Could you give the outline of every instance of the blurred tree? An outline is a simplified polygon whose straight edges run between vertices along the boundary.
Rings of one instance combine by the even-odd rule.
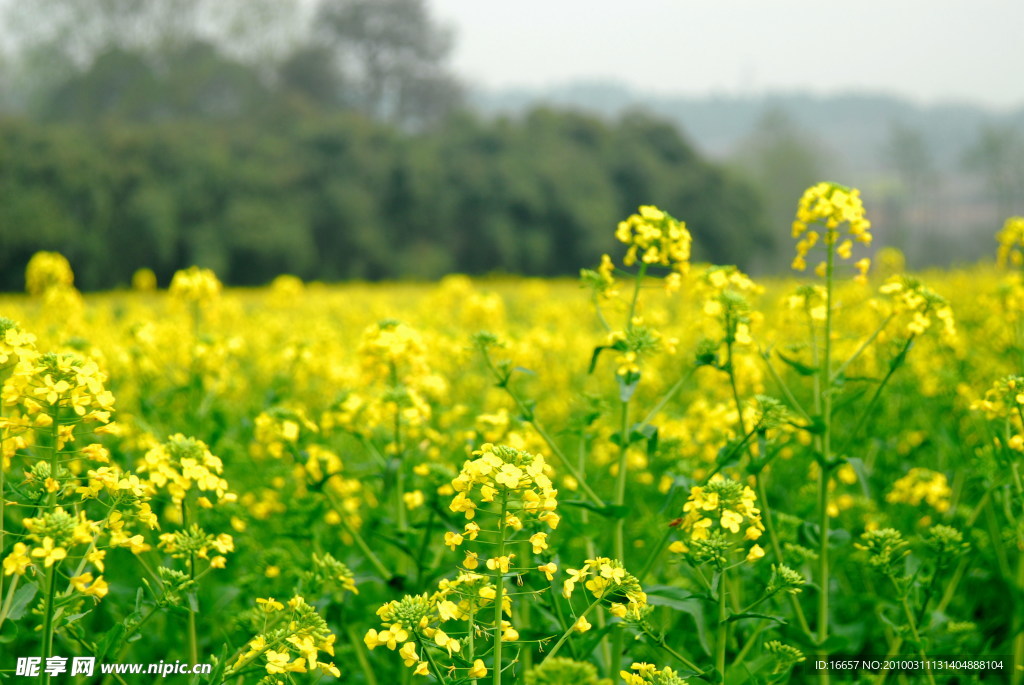
[[[272,65],[301,38],[301,0],[35,0],[9,3],[3,13],[11,43],[16,74],[12,79],[23,92],[21,99],[49,114],[65,102],[89,104],[87,116],[124,109],[120,114],[138,113],[133,101],[152,101],[155,97],[149,88],[154,74],[165,84],[193,78],[188,69],[199,68],[198,79],[209,78],[208,67],[218,62],[222,77],[228,65],[237,68],[232,76],[242,81],[241,87],[249,89],[254,78],[265,79],[273,70]],[[109,100],[112,88],[121,93],[116,108]],[[138,85],[140,96],[130,92],[138,76],[146,76]],[[255,72],[250,75],[240,74],[240,66]],[[95,86],[100,92],[96,94],[84,92]]]
[[[800,197],[807,187],[826,178],[828,159],[826,151],[801,130],[785,110],[769,109],[763,116],[752,133],[741,147],[734,162],[751,180],[760,193],[772,234],[781,238],[789,234],[795,210],[795,199]]]
[[[319,279],[433,277],[455,270],[478,274],[497,270],[537,275],[570,275],[607,252],[621,253],[612,235],[615,224],[640,204],[657,203],[687,221],[694,235],[696,258],[747,265],[773,243],[752,190],[698,156],[670,125],[648,116],[631,116],[610,124],[579,113],[540,109],[520,118],[488,121],[464,113],[431,131],[405,132],[352,112],[310,114],[286,127],[261,119],[223,121],[210,116],[140,121],[100,117],[88,123],[39,124],[26,121],[0,121],[0,196],[7,198],[0,206],[0,289],[19,289],[24,262],[37,249],[59,249],[71,259],[83,289],[127,285],[136,268],[151,267],[164,284],[175,269],[194,264],[215,268],[227,283],[262,284],[282,272]]]
[[[447,113],[460,102],[460,87],[442,65],[452,46],[452,31],[432,23],[424,0],[321,0],[316,12],[314,37],[334,52],[337,63],[351,89],[353,102],[363,111],[376,118],[396,124],[419,125],[432,122]]]
[[[927,142],[920,130],[898,123],[892,123],[883,152],[896,174],[898,183],[893,197],[889,198],[887,217],[887,243],[895,246],[906,252],[911,250],[911,239],[921,235],[931,225],[934,211],[941,200],[941,194],[938,190],[939,176]]]
[[[54,89],[45,105],[40,106],[39,111],[44,118],[69,119],[89,121],[104,117],[115,116],[130,119],[151,119],[154,114],[154,98],[163,99],[164,94],[159,84],[158,78],[148,60],[141,54],[118,48],[113,48],[99,54],[87,69],[76,74]]]
[[[284,59],[277,69],[277,79],[281,91],[287,96],[298,98],[305,104],[316,108],[335,109],[346,105],[346,95],[343,75],[334,60],[332,50],[324,45],[311,44],[299,46]]]
[[[86,68],[101,54],[117,49],[153,55],[172,53],[198,40],[216,43],[226,52],[235,55],[275,54],[271,46],[284,47],[296,39],[297,23],[302,14],[300,0],[34,0],[30,3],[18,2],[9,4],[4,16],[17,50],[46,51],[61,56],[79,68]]]
[[[159,62],[143,54],[115,48],[98,56],[90,67],[74,75],[54,90],[48,101],[39,108],[43,117],[61,120],[88,121],[112,117],[126,120],[151,121],[179,118],[206,118],[217,119],[250,117],[271,95],[254,70],[225,56],[212,44],[196,40],[162,56]]]
[[[1018,129],[1010,125],[991,124],[981,128],[973,145],[964,154],[964,167],[982,178],[996,215],[992,225],[1000,226],[1009,215],[1024,213],[1024,137]]]

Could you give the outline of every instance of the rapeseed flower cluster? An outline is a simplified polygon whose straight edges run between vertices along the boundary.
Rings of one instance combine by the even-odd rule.
[[[1009,265],[1018,268],[1024,265],[1024,216],[1014,216],[1007,219],[1002,229],[997,233],[996,238],[999,244],[997,251],[997,263],[1001,268]]]
[[[220,281],[212,270],[193,266],[187,269],[177,271],[173,276],[169,288],[169,293],[172,298],[180,302],[205,307],[210,305],[218,300],[222,291],[223,287]]]
[[[341,676],[341,672],[332,661],[321,660],[321,653],[334,657],[336,638],[323,618],[301,595],[295,595],[286,604],[271,598],[260,598],[256,600],[266,627],[249,642],[227,670],[225,678],[248,672],[246,668],[258,664],[270,678],[269,682],[282,684],[293,682],[290,674],[319,672],[324,675]]]
[[[630,671],[622,670],[619,675],[626,685],[686,685],[687,681],[682,678],[672,669],[668,667],[659,670],[655,665],[643,662],[636,662],[630,665]]]
[[[79,424],[90,423],[101,424],[95,431],[103,433],[103,426],[109,425],[115,398],[104,386],[107,377],[95,361],[74,353],[46,353],[38,355],[27,354],[23,349],[17,353],[20,360],[4,384],[2,400],[5,406],[20,412],[20,417],[7,419],[5,426],[13,430],[57,426],[57,450],[63,449],[64,445],[75,441],[75,429]]]
[[[43,295],[52,290],[67,290],[73,288],[74,275],[69,262],[61,253],[41,251],[34,254],[27,264],[25,276],[26,290],[30,295],[36,296]]]
[[[214,507],[213,497],[219,501],[234,502],[238,497],[229,491],[228,483],[222,476],[223,462],[209,451],[209,447],[202,441],[178,433],[169,437],[167,441],[148,450],[138,466],[138,472],[145,475],[156,490],[167,490],[174,504],[180,505],[191,491],[197,494],[196,501],[200,507],[208,509]]]
[[[757,542],[764,530],[756,500],[756,493],[749,487],[716,473],[704,486],[695,486],[691,488],[689,497],[683,508],[684,516],[678,523],[680,530],[687,534],[687,538],[675,541],[670,548],[674,552],[688,554],[698,563],[711,562],[721,567],[729,563],[731,553],[746,542],[754,542],[746,551],[745,559],[750,563],[764,557],[764,550]]]
[[[319,427],[310,420],[302,408],[290,408],[276,407],[258,414],[254,422],[254,440],[249,451],[253,456],[258,458],[268,455],[274,458],[279,458],[294,451],[299,443],[301,433],[305,431],[314,434],[319,433]]]
[[[886,501],[892,503],[903,503],[915,506],[925,503],[941,514],[949,510],[952,491],[945,474],[920,467],[916,467],[909,470],[907,474],[895,481],[892,489],[886,496]]]
[[[620,561],[604,557],[598,557],[593,559],[588,559],[580,569],[565,568],[565,572],[568,577],[563,583],[562,594],[567,599],[573,596],[577,585],[582,584],[595,600],[607,601],[611,615],[639,622],[645,615],[648,607],[647,596],[637,578],[628,572]],[[582,615],[577,622],[576,627],[579,632],[583,632],[591,626]]]
[[[522,529],[525,521],[534,520],[546,525],[551,529],[557,528],[560,518],[556,512],[558,491],[554,489],[550,478],[545,472],[547,466],[544,457],[503,445],[485,444],[473,452],[474,459],[467,460],[452,485],[456,493],[449,507],[453,512],[462,513],[468,521],[472,522],[480,505],[494,504],[496,498],[506,500],[508,504],[504,521],[497,522],[500,529],[509,528],[517,531]],[[475,538],[480,528],[471,523],[466,526],[465,537]],[[461,544],[463,536],[459,536],[456,545]]]
[[[762,319],[763,315],[751,309],[750,298],[758,296],[763,292],[763,288],[734,266],[711,266],[698,279],[700,294],[703,300],[702,312],[721,328],[721,333],[714,337],[728,344],[750,345],[754,342],[751,333],[751,326]]]
[[[634,266],[638,260],[643,264],[668,267],[679,273],[686,273],[690,262],[692,238],[685,224],[657,207],[647,205],[639,208],[638,213],[632,215],[619,223],[615,235],[618,241],[628,246],[623,262],[627,266]],[[610,265],[604,268],[610,273]]]
[[[795,221],[792,226],[792,237],[798,239],[795,256],[791,268],[800,271],[806,270],[806,257],[821,238],[827,251],[835,250],[835,254],[842,259],[852,259],[853,242],[870,245],[872,237],[870,231],[871,223],[866,218],[859,191],[833,183],[822,182],[806,190],[799,202]],[[870,265],[869,258],[863,258],[854,263],[860,278],[864,278]],[[840,243],[840,228],[843,223],[847,225],[849,238]],[[822,262],[817,269],[818,275],[823,277],[826,262]],[[816,226],[824,229],[824,236],[817,230]]]
[[[368,649],[384,646],[393,651],[397,650],[406,666],[413,669],[415,675],[428,675],[430,665],[427,650],[434,649],[446,653],[449,659],[454,658],[458,659],[463,646],[461,641],[450,636],[441,626],[445,622],[462,619],[464,615],[492,602],[495,596],[492,586],[489,600],[482,600],[480,591],[488,586],[478,586],[474,595],[468,594],[467,587],[478,583],[484,578],[475,574],[465,574],[455,581],[443,581],[440,590],[434,594],[410,595],[383,605],[377,610],[382,626],[382,630],[371,628],[363,638]],[[468,673],[487,673],[483,661],[477,659],[473,662],[463,666]],[[459,605],[447,598],[455,591],[466,598]],[[451,673],[458,667],[452,665]],[[476,674],[469,677],[483,677]]]
[[[989,419],[1014,417],[1019,418],[1020,412],[1024,410],[1024,376],[1014,375],[1009,375],[995,381],[990,389],[985,392],[984,398],[974,401],[971,405],[971,410],[984,411]],[[1019,451],[1024,451],[1024,438],[1018,445],[1011,442],[1011,447]]]
[[[920,335],[930,328],[934,319],[941,323],[941,334],[944,340],[951,342],[956,340],[956,329],[953,312],[946,299],[927,287],[918,279],[907,276],[893,276],[878,291],[890,301],[890,313],[903,321],[902,326],[905,335]]]

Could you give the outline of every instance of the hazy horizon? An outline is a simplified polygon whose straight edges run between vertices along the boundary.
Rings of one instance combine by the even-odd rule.
[[[511,5],[463,0],[428,0],[436,17],[455,31],[455,44],[449,64],[471,87],[488,91],[516,89],[545,90],[574,83],[605,82],[624,85],[639,94],[709,97],[754,97],[778,93],[805,93],[822,96],[852,93],[903,97],[919,105],[972,104],[1003,112],[1024,106],[1024,82],[1005,78],[1024,63],[1024,42],[1017,37],[1018,26],[1024,25],[1024,3],[985,0],[978,2],[904,0],[900,3],[867,0],[855,6],[784,0],[768,4],[751,0],[639,0],[626,9],[619,3],[564,0],[554,4],[528,0]]]

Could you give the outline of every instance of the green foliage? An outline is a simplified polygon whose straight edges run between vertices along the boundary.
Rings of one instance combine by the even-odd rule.
[[[0,123],[0,154],[6,170],[0,180],[0,231],[6,248],[0,256],[0,290],[20,290],[23,266],[37,249],[58,249],[70,259],[83,289],[127,286],[136,268],[151,267],[165,286],[174,270],[194,263],[213,268],[231,283],[260,284],[283,272],[309,279],[431,278],[450,271],[484,273],[500,270],[536,275],[565,275],[573,264],[594,262],[614,245],[606,227],[641,203],[654,202],[687,209],[698,258],[743,262],[769,242],[748,188],[698,157],[672,127],[654,119],[632,117],[610,124],[579,114],[539,109],[520,119],[482,120],[465,113],[432,130],[409,132],[350,113],[291,116],[282,111],[259,122],[212,117],[200,102],[181,95],[182,108],[195,116],[164,123],[126,123],[121,114],[87,123],[39,124],[13,118]],[[93,90],[63,91],[73,109]]]

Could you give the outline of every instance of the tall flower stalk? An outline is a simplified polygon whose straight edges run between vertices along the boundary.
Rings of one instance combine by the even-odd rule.
[[[811,332],[813,374],[813,416],[821,425],[814,438],[818,476],[817,510],[818,514],[818,592],[816,638],[823,658],[828,652],[824,646],[829,636],[830,608],[830,537],[829,486],[833,471],[839,464],[832,452],[833,394],[834,380],[832,365],[836,258],[851,259],[854,240],[865,245],[871,242],[870,223],[865,217],[859,191],[831,183],[819,183],[806,191],[800,200],[792,230],[794,238],[798,238],[793,268],[799,270],[806,269],[806,257],[821,239],[824,244],[825,258],[815,269],[816,274],[824,279],[824,303],[820,308],[808,309]],[[864,258],[854,263],[860,279],[864,279],[871,262]],[[829,683],[828,671],[822,668],[818,676],[822,683]],[[842,240],[840,229],[845,223],[849,237]],[[824,324],[819,343],[816,322]]]

